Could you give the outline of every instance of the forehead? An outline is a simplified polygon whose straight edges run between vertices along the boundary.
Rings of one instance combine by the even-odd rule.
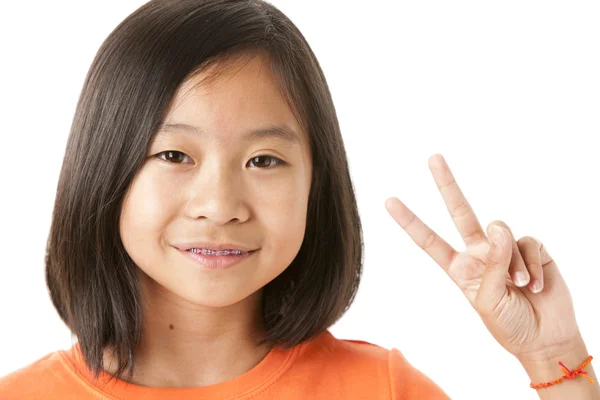
[[[287,103],[277,80],[270,70],[268,57],[262,54],[237,59],[233,62],[216,64],[183,83],[176,93],[158,135],[179,131],[187,131],[205,138],[226,141],[243,138],[247,140],[269,137],[268,130],[283,140],[305,142],[306,136]]]

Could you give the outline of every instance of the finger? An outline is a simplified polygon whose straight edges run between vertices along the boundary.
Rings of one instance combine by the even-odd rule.
[[[541,255],[540,249],[542,248],[542,244],[535,238],[528,236],[522,238],[517,242],[519,250],[523,257],[524,261],[531,276],[530,282],[528,286],[533,293],[539,293],[543,288],[543,281],[544,283]]]
[[[501,221],[495,221],[491,224],[499,225],[506,229],[509,233],[512,247],[511,260],[509,268],[509,274],[516,286],[523,287],[527,285],[530,281],[530,276],[528,269],[524,260],[521,253],[516,240],[511,230],[508,225]]]
[[[487,238],[473,210],[458,185],[444,158],[439,153],[429,158],[429,167],[432,173],[437,186],[442,196],[453,221],[465,244],[469,246],[483,241],[487,242]]]
[[[538,241],[542,268],[543,270],[543,292],[548,293],[553,293],[555,289],[562,287],[568,294],[568,289],[557,264],[547,250],[544,244],[540,241]]]
[[[453,248],[430,228],[425,224],[405,205],[398,198],[393,197],[386,199],[385,207],[394,219],[407,233],[414,242],[421,248],[439,265],[446,271],[457,253]]]
[[[491,239],[490,248],[486,258],[486,266],[484,270],[480,287],[475,300],[475,309],[482,315],[488,315],[492,313],[506,294],[507,290],[506,283],[506,276],[510,263],[511,250],[512,244],[511,245],[508,231],[498,225],[490,225],[488,228],[488,234]],[[500,228],[500,232],[495,230]]]

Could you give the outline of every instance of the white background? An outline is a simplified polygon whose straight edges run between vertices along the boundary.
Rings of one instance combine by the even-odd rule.
[[[495,219],[505,220],[517,237],[531,235],[543,241],[570,287],[579,324],[590,353],[600,359],[600,307],[599,204],[598,136],[600,129],[600,4],[595,1],[394,1],[372,0],[368,2],[272,0],[300,28],[319,59],[334,97],[349,159],[365,233],[365,272],[359,293],[350,311],[331,330],[336,337],[365,340],[387,348],[398,347],[410,362],[436,381],[451,397],[459,399],[537,399],[527,376],[515,358],[496,343],[458,288],[389,216],[383,204],[388,196],[398,196],[456,249],[464,249],[428,168],[428,157],[442,152],[484,227]],[[118,23],[145,2],[130,0],[95,1],[39,1],[3,2],[0,7],[2,156],[0,160],[0,255],[0,377],[51,352],[71,346],[70,334],[51,305],[44,283],[43,259],[58,176],[71,121],[85,75],[99,46]]]

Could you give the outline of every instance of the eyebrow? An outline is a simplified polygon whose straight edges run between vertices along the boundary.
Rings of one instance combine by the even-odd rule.
[[[293,144],[300,145],[301,141],[300,136],[291,128],[285,124],[276,124],[262,128],[251,130],[245,133],[242,137],[242,141],[249,142],[260,139],[274,139],[284,141]],[[185,132],[197,137],[202,137],[206,135],[204,131],[198,127],[182,123],[170,123],[161,125],[158,132],[162,135],[177,131]]]

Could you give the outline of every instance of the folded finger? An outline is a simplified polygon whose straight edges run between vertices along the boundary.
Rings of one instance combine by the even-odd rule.
[[[523,258],[519,248],[516,240],[512,231],[508,225],[502,221],[494,221],[493,224],[501,225],[504,228],[510,233],[510,237],[512,249],[511,260],[509,268],[509,274],[516,286],[523,287],[530,283],[530,275],[527,268],[526,263]]]
[[[539,293],[543,288],[543,282],[544,282],[541,256],[540,249],[540,242],[533,238],[529,236],[520,239],[517,243],[519,249],[531,277],[528,287],[533,293]]]

